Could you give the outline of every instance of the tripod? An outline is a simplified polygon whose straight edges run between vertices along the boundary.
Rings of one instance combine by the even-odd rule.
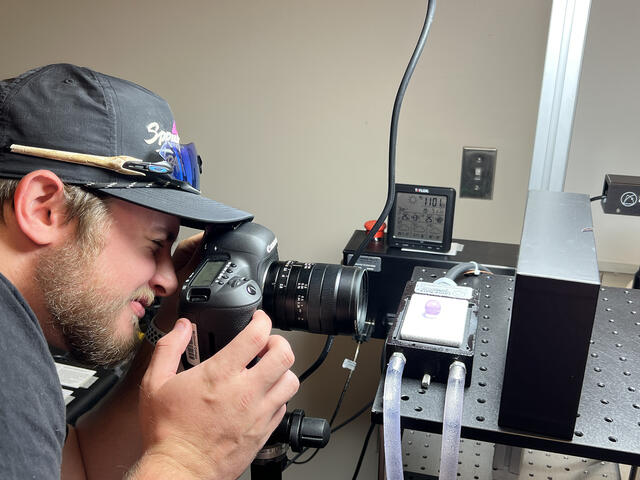
[[[306,417],[304,411],[299,408],[291,412],[287,412],[280,423],[267,442],[257,455],[251,465],[251,480],[281,480],[283,470],[287,461],[286,453],[289,447],[296,452],[301,452],[305,447],[312,448],[322,448],[328,443],[330,435],[329,424],[326,419]]]

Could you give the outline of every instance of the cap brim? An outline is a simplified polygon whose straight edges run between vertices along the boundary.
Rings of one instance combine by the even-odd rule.
[[[237,223],[253,220],[253,215],[244,211],[233,208],[203,196],[171,188],[109,188],[107,189],[99,189],[99,191],[114,197],[148,208],[179,217],[182,225],[193,228],[204,229],[208,224]]]
[[[56,173],[63,182],[86,187],[138,205],[180,217],[182,225],[194,228],[203,229],[210,224],[238,223],[253,220],[253,215],[244,211],[233,208],[198,194],[169,187],[131,187],[132,181],[131,177],[122,176],[109,170],[90,166],[69,163],[0,151],[0,178],[12,178],[19,179],[29,172],[40,169],[46,169]],[[109,184],[109,188],[101,188],[99,186]]]

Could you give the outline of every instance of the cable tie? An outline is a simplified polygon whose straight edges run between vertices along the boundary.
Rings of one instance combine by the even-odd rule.
[[[353,371],[355,370],[356,366],[357,365],[355,361],[351,360],[352,359],[345,358],[342,364],[342,368],[347,369]]]
[[[457,283],[453,280],[447,277],[441,277],[436,279],[433,283],[434,284],[443,284],[448,286],[455,287],[457,286]]]
[[[475,276],[479,276],[481,272],[480,273],[479,267],[477,262],[473,261],[469,262],[474,265],[474,269],[475,268],[473,273]]]

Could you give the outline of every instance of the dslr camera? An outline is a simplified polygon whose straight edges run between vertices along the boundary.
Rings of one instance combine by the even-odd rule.
[[[193,325],[192,340],[185,353],[185,367],[193,366],[213,355],[235,337],[249,322],[256,309],[261,308],[271,317],[274,327],[284,330],[299,330],[330,335],[363,335],[367,313],[367,272],[359,267],[292,261],[279,261],[276,236],[264,226],[249,221],[234,228],[211,227],[205,231],[202,261],[181,287],[180,314],[190,319]]]

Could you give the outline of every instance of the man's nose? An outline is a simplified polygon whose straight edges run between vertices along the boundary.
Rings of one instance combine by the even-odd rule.
[[[178,281],[169,250],[161,252],[157,260],[157,265],[155,273],[150,282],[150,286],[153,290],[156,296],[161,297],[171,295],[178,288]]]

